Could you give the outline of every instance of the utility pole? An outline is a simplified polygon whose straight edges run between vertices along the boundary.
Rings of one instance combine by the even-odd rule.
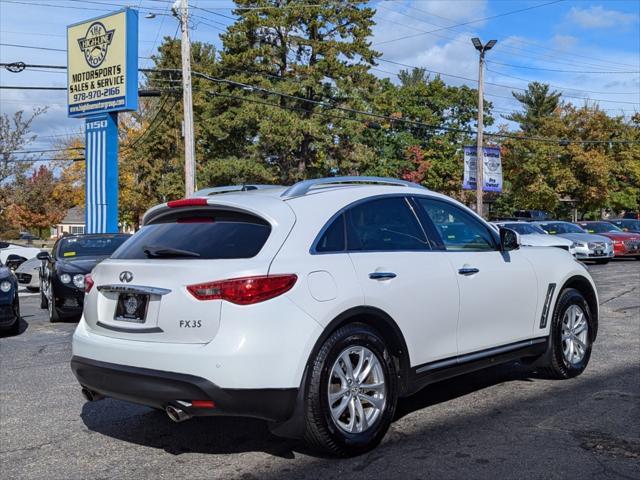
[[[195,191],[195,149],[194,136],[193,113],[191,74],[191,47],[189,37],[189,23],[188,0],[176,0],[173,6],[173,13],[179,18],[182,33],[181,42],[182,78],[184,113],[184,125],[183,129],[184,133],[185,153],[185,197],[192,195]]]
[[[481,217],[483,213],[483,186],[484,182],[483,169],[484,164],[483,145],[483,101],[484,79],[484,60],[485,52],[491,49],[497,42],[497,40],[490,40],[487,44],[483,45],[479,38],[475,37],[472,40],[473,45],[479,52],[478,96],[478,120],[476,160],[476,211]]]

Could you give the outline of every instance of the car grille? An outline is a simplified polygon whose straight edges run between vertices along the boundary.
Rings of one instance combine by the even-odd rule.
[[[606,244],[603,242],[589,242],[588,245],[589,249],[594,250],[598,249],[599,250],[605,250]]]
[[[640,248],[640,240],[627,240],[623,242],[625,243],[624,244],[628,251],[629,250],[635,250],[639,248]]]
[[[32,276],[31,274],[23,273],[16,273],[17,278],[19,282],[19,283],[26,284],[30,283],[32,278]]]

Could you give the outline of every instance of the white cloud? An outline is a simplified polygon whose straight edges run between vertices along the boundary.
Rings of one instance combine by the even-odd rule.
[[[578,25],[583,28],[606,28],[627,26],[638,21],[638,15],[622,12],[615,10],[608,10],[600,6],[594,6],[584,9],[576,7],[572,7],[567,16],[568,20]]]

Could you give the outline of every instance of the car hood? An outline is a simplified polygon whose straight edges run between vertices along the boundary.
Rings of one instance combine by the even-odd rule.
[[[534,234],[521,234],[520,237],[522,245],[533,246],[571,246],[572,242],[571,240],[554,235]]]
[[[600,242],[611,243],[611,240],[609,238],[599,235],[592,234],[586,233],[560,233],[556,236],[566,238],[573,241],[588,242]]]
[[[59,260],[57,263],[57,269],[63,270],[67,272],[88,273],[99,263],[109,257],[107,256],[102,256],[100,257],[79,257],[75,259],[71,260],[68,259],[64,260]]]
[[[10,279],[13,275],[10,269],[6,267],[2,266],[0,266],[0,280],[5,280]]]
[[[621,241],[630,240],[640,239],[640,235],[638,234],[622,232],[606,232],[598,234],[599,235],[604,236],[613,240],[617,240]]]
[[[36,258],[32,258],[32,259],[26,261],[21,264],[16,270],[16,272],[25,273],[29,273],[33,270],[34,270],[38,269],[41,265],[42,261]]]

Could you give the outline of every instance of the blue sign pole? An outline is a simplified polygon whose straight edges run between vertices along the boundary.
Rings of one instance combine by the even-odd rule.
[[[85,127],[86,188],[86,207],[85,211],[86,233],[118,233],[118,113],[106,113],[87,117]]]

